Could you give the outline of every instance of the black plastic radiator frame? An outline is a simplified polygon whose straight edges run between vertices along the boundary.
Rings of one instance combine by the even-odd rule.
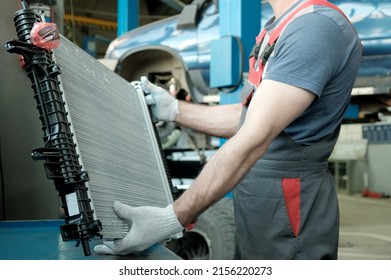
[[[89,181],[88,173],[82,169],[77,152],[67,115],[58,77],[60,69],[53,61],[52,52],[32,45],[30,39],[30,32],[36,22],[42,22],[41,16],[28,7],[27,2],[21,1],[22,8],[15,13],[14,19],[18,40],[10,40],[5,43],[5,47],[8,52],[23,56],[27,75],[31,82],[44,135],[44,145],[32,151],[32,159],[37,160],[43,160],[47,178],[53,180],[60,197],[65,216],[65,224],[60,227],[61,234],[64,241],[77,240],[76,246],[82,245],[85,257],[91,255],[89,241],[94,237],[100,237],[101,222],[94,219],[94,212],[91,208],[86,182]],[[70,215],[66,201],[68,194],[76,194],[79,213]]]

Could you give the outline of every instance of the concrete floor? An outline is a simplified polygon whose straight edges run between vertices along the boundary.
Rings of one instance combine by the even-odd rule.
[[[344,260],[391,260],[391,198],[376,198],[364,197],[360,194],[351,195],[339,193],[339,199],[341,220],[340,227],[340,236],[339,259]]]

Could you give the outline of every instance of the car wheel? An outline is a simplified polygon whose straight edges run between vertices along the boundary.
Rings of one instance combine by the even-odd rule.
[[[234,221],[234,217],[232,199],[225,197],[222,199],[199,216],[195,227],[191,231],[186,231],[181,239],[173,241],[167,244],[166,247],[182,258],[188,260],[214,260],[233,259],[234,255],[235,230]]]

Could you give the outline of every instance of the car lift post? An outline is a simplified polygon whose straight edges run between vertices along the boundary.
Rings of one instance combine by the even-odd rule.
[[[122,35],[128,31],[136,27],[138,27],[139,23],[139,0],[118,0],[117,7],[117,21],[118,25],[117,30],[117,35],[118,37]]]
[[[242,75],[248,72],[248,57],[255,42],[255,38],[258,34],[260,30],[261,14],[261,5],[259,0],[225,0],[219,2],[220,38],[212,43],[212,50],[211,57],[212,57],[210,73],[211,85],[213,87],[230,90],[220,90],[220,104],[230,104],[239,102],[239,94],[242,87],[242,79],[247,75]],[[239,45],[236,45],[238,40]]]
[[[254,44],[255,37],[258,35],[260,29],[261,13],[261,5],[259,0],[226,0],[224,1],[219,1],[220,23],[220,34],[221,38],[225,36],[234,36],[240,38],[243,46],[243,71],[248,73],[248,57]],[[235,103],[239,101],[239,94],[241,87],[240,85],[237,89],[230,93],[221,92],[220,97],[220,102],[224,104],[231,103]],[[228,71],[232,71],[229,68]]]

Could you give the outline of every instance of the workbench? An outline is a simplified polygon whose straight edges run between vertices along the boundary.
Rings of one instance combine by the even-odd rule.
[[[63,242],[60,232],[60,225],[64,224],[64,220],[40,220],[38,221],[0,221],[0,260],[176,260],[181,258],[162,245],[157,244],[142,252],[135,254],[123,256],[101,255],[96,254],[93,250],[94,246],[101,242],[98,237],[90,241],[91,256],[84,256],[82,247],[76,247],[76,241]]]

